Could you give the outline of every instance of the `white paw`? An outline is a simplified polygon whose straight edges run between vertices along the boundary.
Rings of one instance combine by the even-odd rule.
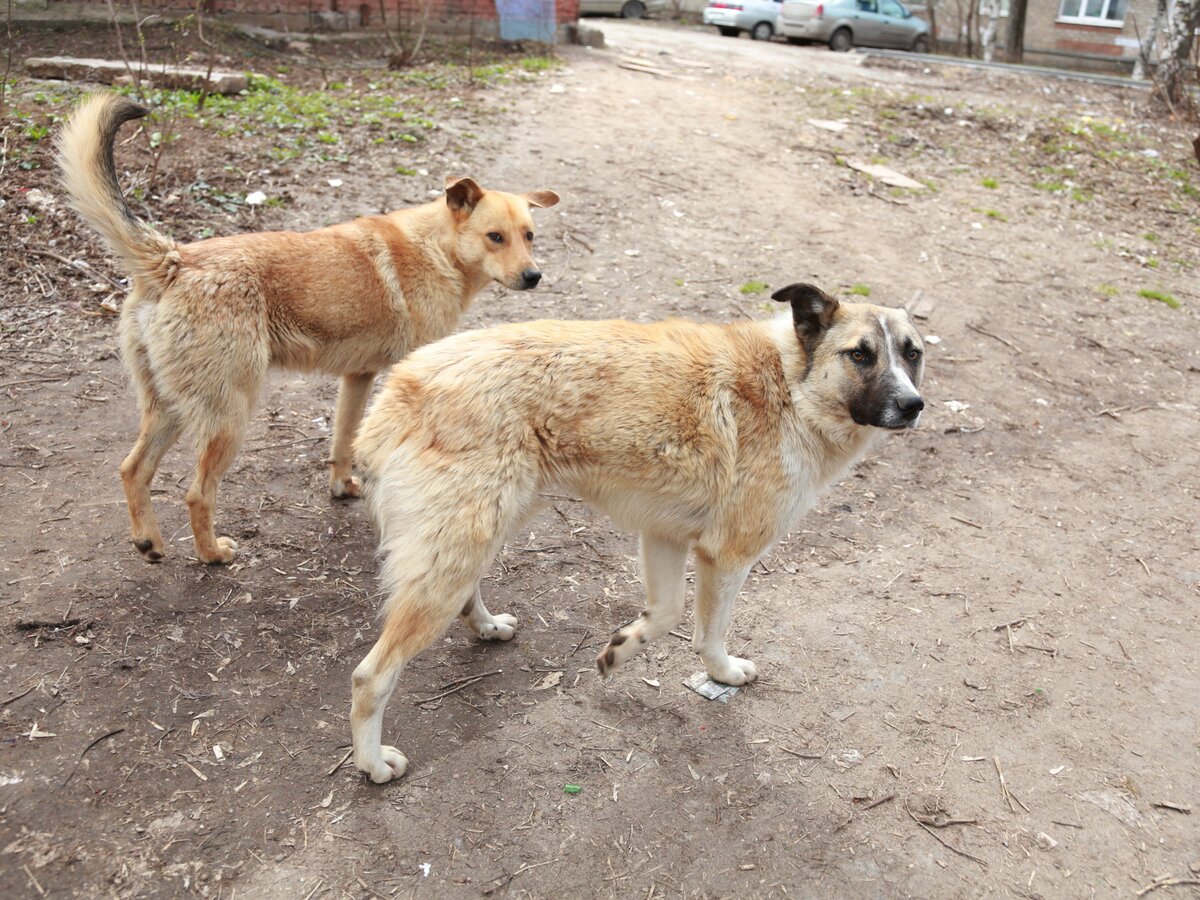
[[[216,538],[216,553],[208,557],[203,554],[198,554],[203,562],[207,564],[227,564],[233,561],[237,554],[238,548],[238,543],[231,538],[226,536],[221,536]]]
[[[379,747],[380,753],[373,758],[363,760],[355,759],[356,768],[368,775],[375,784],[383,784],[400,777],[406,772],[408,763],[407,758],[393,746],[385,745]]]
[[[361,481],[355,476],[350,476],[343,479],[339,478],[332,478],[330,483],[331,493],[335,498],[356,498],[361,496]]]
[[[513,639],[518,623],[517,617],[507,614],[497,614],[492,616],[491,621],[482,625],[479,635],[482,640],[492,640],[507,641]]]
[[[714,681],[731,686],[740,686],[751,682],[757,678],[757,668],[751,661],[736,657],[727,657],[723,665],[706,667],[709,675]]]

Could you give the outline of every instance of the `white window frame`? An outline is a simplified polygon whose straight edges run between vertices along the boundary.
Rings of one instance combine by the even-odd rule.
[[[996,16],[998,18],[1008,18],[1010,11],[1010,0],[999,0],[997,5],[999,10]],[[987,17],[987,0],[979,0],[979,7],[978,12],[981,17]]]
[[[1117,20],[1105,18],[1104,15],[1113,4],[1120,0],[1104,0],[1104,4],[1099,17],[1082,15],[1078,16],[1065,16],[1061,14],[1062,5],[1065,0],[1059,0],[1060,13],[1056,19],[1058,23],[1077,24],[1118,29],[1124,29],[1124,18]],[[1086,9],[1087,0],[1072,0],[1081,10]],[[1128,13],[1128,1],[1125,10],[1126,16]]]

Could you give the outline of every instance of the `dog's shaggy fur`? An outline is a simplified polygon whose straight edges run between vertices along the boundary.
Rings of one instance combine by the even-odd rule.
[[[355,446],[384,557],[382,580],[387,596],[381,637],[353,674],[352,724],[355,765],[378,783],[400,776],[408,763],[401,752],[380,743],[383,711],[404,663],[439,637],[457,615],[482,639],[511,639],[517,619],[487,612],[477,584],[507,537],[547,491],[571,491],[640,534],[647,607],[640,617],[617,631],[597,660],[601,673],[612,673],[646,643],[674,628],[683,611],[685,558],[691,548],[696,556],[696,618],[693,642],[712,678],[738,686],[757,676],[752,662],[727,655],[724,644],[732,604],[752,564],[858,459],[878,430],[915,426],[923,404],[917,390],[923,371],[921,337],[903,312],[861,304],[841,304],[811,285],[791,285],[774,296],[792,305],[792,315],[774,322],[703,325],[677,321],[642,326],[626,322],[534,322],[459,335],[422,349],[394,368],[362,427]]]
[[[213,516],[218,482],[233,460],[269,366],[342,375],[332,443],[330,487],[334,496],[356,496],[360,486],[351,473],[351,446],[375,374],[419,346],[450,334],[476,294],[492,280],[514,289],[532,288],[541,278],[531,255],[533,228],[529,208],[553,206],[560,198],[547,189],[519,195],[484,190],[470,179],[448,179],[445,200],[305,233],[257,233],[178,244],[133,215],[121,194],[113,159],[113,143],[120,125],[148,111],[113,93],[99,93],[82,102],[60,134],[58,146],[64,186],[78,212],[104,239],[132,275],[132,289],[121,311],[120,336],[124,360],[132,375],[142,415],[139,438],[121,467],[134,544],[149,561],[161,560],[165,548],[151,503],[150,484],[162,456],[183,432],[197,444],[198,468],[187,498],[197,555],[204,563],[227,563],[236,555],[237,543],[214,533]]]

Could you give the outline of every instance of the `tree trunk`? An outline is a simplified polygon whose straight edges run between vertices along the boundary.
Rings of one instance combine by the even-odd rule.
[[[996,31],[996,20],[999,10],[998,0],[985,0],[981,13],[988,18],[980,33],[980,42],[983,60],[987,62],[993,62]]]
[[[1176,0],[1174,10],[1169,23],[1166,51],[1160,64],[1158,92],[1160,99],[1173,109],[1186,105],[1190,98],[1188,92],[1189,82],[1194,77],[1195,69],[1191,61],[1194,32],[1200,24],[1200,0]]]
[[[1144,80],[1151,63],[1156,41],[1167,13],[1168,0],[1158,0],[1152,26],[1147,35],[1141,38],[1138,55],[1131,76],[1133,80]]]
[[[1006,47],[1007,53],[1006,58],[1008,62],[1019,64],[1023,62],[1025,25],[1026,17],[1027,0],[1010,0]]]

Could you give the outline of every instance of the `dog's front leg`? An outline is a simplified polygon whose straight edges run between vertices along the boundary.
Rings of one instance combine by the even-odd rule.
[[[330,490],[334,497],[359,497],[361,488],[359,480],[352,475],[353,451],[353,442],[363,414],[376,373],[345,374],[341,379],[334,419],[334,430],[331,454]]]
[[[736,569],[721,567],[698,552],[697,557],[695,620],[693,646],[702,658],[708,675],[718,682],[730,685],[742,685],[757,678],[756,666],[748,660],[728,655],[725,648],[725,637],[729,626],[732,606],[749,572],[750,564]]]
[[[682,615],[686,588],[684,575],[688,547],[686,543],[643,532],[640,545],[643,580],[646,588],[647,606],[639,617],[616,631],[605,648],[597,657],[597,665],[602,677],[611,674],[650,641],[662,636],[677,625]]]

